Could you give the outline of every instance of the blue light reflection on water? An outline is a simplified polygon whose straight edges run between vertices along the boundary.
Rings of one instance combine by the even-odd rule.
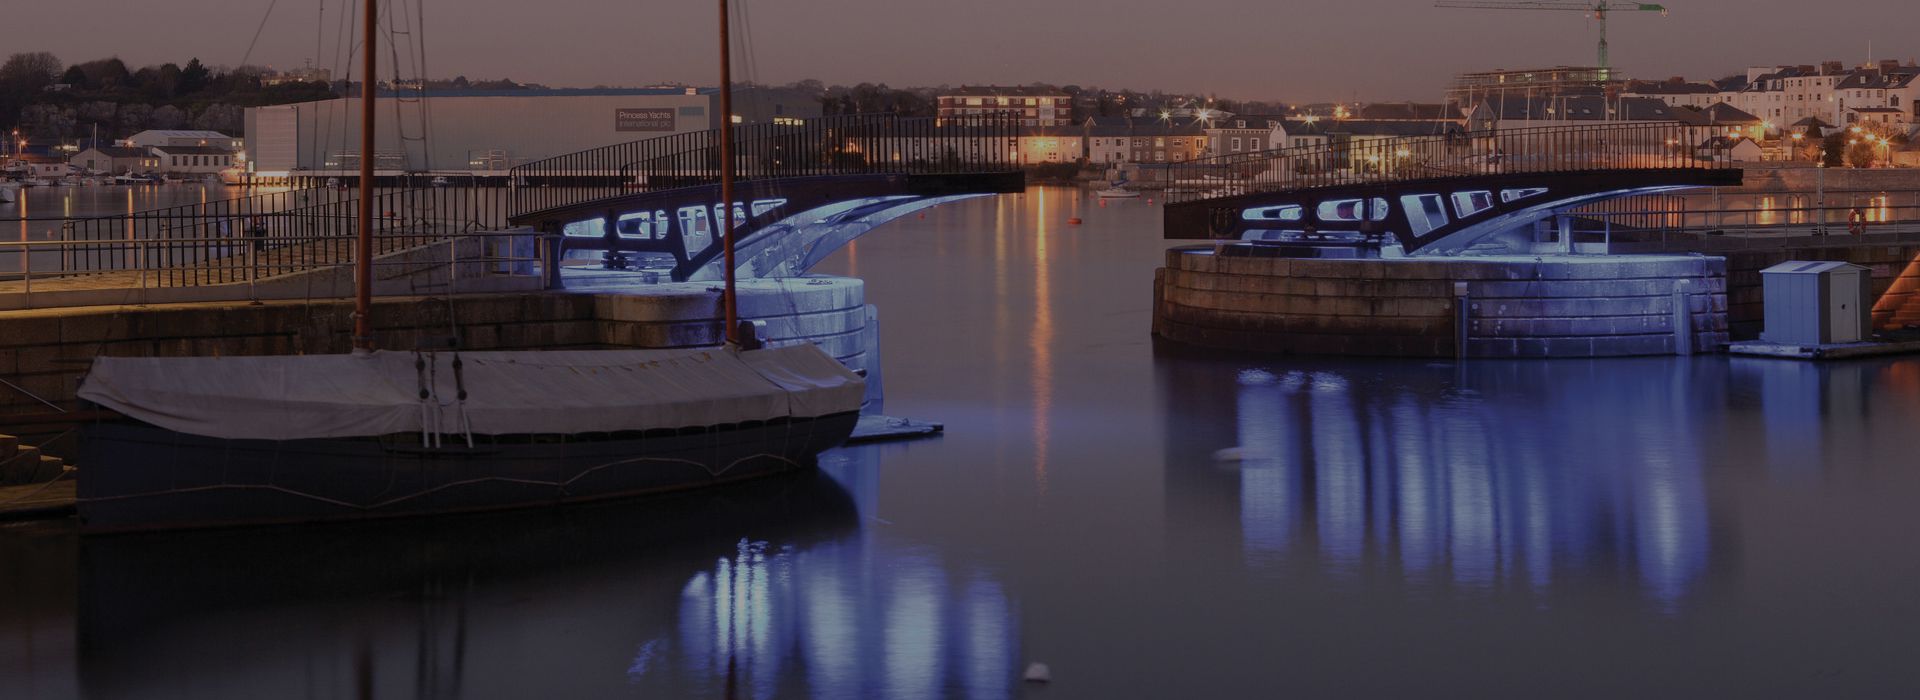
[[[679,597],[675,632],[640,645],[628,679],[638,691],[688,691],[744,698],[776,698],[803,686],[808,697],[829,698],[958,696],[985,699],[1010,697],[1018,653],[1016,609],[998,580],[979,567],[952,566],[932,547],[894,542],[876,533],[861,532],[838,540],[795,547],[742,539],[734,552],[691,576]],[[877,506],[878,473],[874,461],[878,448],[862,446],[827,456],[823,469],[847,490],[867,518]]]
[[[1637,374],[1543,370],[1560,376],[1549,393],[1534,387],[1503,388],[1514,366],[1489,362],[1421,387],[1350,377],[1340,370],[1294,371],[1260,368],[1237,372],[1236,393],[1242,538],[1246,559],[1254,568],[1283,566],[1290,556],[1313,550],[1312,565],[1329,577],[1350,576],[1355,566],[1396,566],[1411,585],[1441,579],[1462,592],[1512,586],[1546,594],[1558,570],[1612,568],[1636,575],[1645,594],[1664,609],[1672,610],[1702,573],[1710,555],[1708,511],[1698,448],[1685,430],[1687,396],[1671,388],[1688,384],[1683,376],[1628,380]],[[1361,392],[1350,385],[1358,380],[1370,384]]]

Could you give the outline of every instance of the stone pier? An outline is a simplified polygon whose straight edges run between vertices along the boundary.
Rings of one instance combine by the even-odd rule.
[[[1154,333],[1172,342],[1223,349],[1279,353],[1426,357],[1456,356],[1458,292],[1465,291],[1467,356],[1493,358],[1657,355],[1688,351],[1719,351],[1727,342],[1726,262],[1723,258],[1696,256],[1535,256],[1374,259],[1310,259],[1217,255],[1211,246],[1169,249],[1166,266],[1156,273]]]

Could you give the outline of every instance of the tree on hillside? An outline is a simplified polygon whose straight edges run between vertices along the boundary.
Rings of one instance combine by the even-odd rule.
[[[155,102],[162,102],[170,100],[178,94],[179,90],[181,70],[176,64],[167,63],[159,66],[150,66],[142,68],[133,75],[132,81],[142,95]]]
[[[85,89],[89,86],[85,72],[77,65],[73,65],[68,67],[58,82],[69,85],[77,89]]]
[[[86,83],[90,88],[98,90],[110,90],[128,86],[131,82],[131,74],[125,64],[116,57],[106,59],[91,61],[76,65],[87,77]]]
[[[0,86],[7,89],[28,91],[40,89],[55,82],[60,75],[63,67],[61,61],[51,53],[43,52],[19,53],[11,55],[5,63],[0,65]]]
[[[198,92],[206,88],[211,80],[212,72],[203,65],[196,56],[181,70],[178,84],[177,94],[190,94]]]

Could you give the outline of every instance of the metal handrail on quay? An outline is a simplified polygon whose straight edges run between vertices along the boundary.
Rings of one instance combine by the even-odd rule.
[[[0,298],[10,293],[23,294],[26,308],[36,308],[35,296],[60,291],[112,291],[143,292],[182,287],[247,286],[249,299],[256,284],[308,273],[353,268],[351,255],[312,257],[270,254],[320,246],[330,253],[336,246],[344,252],[349,240],[333,235],[235,241],[232,237],[137,239],[122,241],[0,241],[0,260],[12,259],[20,263],[15,271],[0,274]],[[386,256],[446,246],[447,257],[371,261],[375,269],[447,270],[445,293],[455,293],[463,280],[506,277],[545,278],[558,268],[544,234],[528,230],[466,231],[426,235],[413,232],[392,232],[375,235],[375,250]],[[37,254],[69,259],[75,249],[107,246],[130,264],[110,269],[75,271],[61,268],[36,270],[33,261]],[[225,255],[210,262],[224,273],[218,283],[173,263],[158,251],[181,244],[199,250],[224,250]],[[462,254],[462,242],[473,241],[472,251]]]

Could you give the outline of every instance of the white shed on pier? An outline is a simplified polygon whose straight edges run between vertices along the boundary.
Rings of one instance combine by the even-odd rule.
[[[1772,343],[1804,346],[1861,342],[1871,334],[1869,268],[1841,261],[1786,261],[1761,271],[1764,290],[1764,327],[1761,340]]]

